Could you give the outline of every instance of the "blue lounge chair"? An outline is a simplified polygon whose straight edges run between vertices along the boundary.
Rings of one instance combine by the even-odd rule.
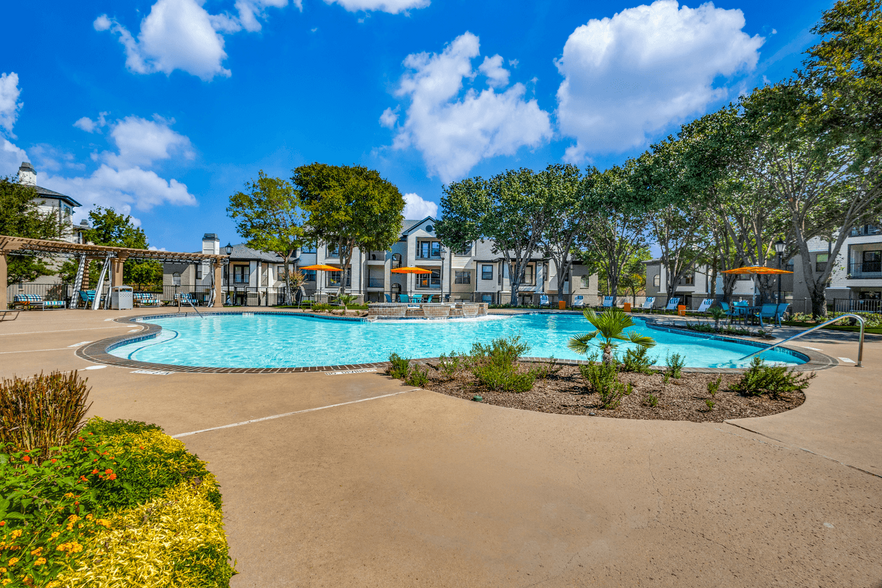
[[[543,294],[539,296],[539,307],[548,306],[550,307],[550,303],[549,298],[547,295]]]
[[[411,303],[416,304],[422,304],[423,295],[413,295],[412,298]]]
[[[704,299],[697,310],[698,313],[706,313],[713,303],[715,299]]]
[[[775,319],[778,325],[781,326],[781,322],[785,313],[786,313],[790,305],[789,303],[779,303],[776,310]]]
[[[581,295],[577,295],[574,299],[572,306],[575,308],[583,308],[585,305],[584,297]]]
[[[384,294],[386,301],[386,302],[391,303],[393,302],[392,297],[388,294]]]
[[[433,300],[434,295],[428,295],[427,299],[422,303],[427,304],[431,304]]]
[[[13,304],[13,308],[22,307],[26,309],[37,308],[41,308],[42,310],[51,309],[64,309],[66,305],[64,301],[56,300],[44,300],[41,295],[25,294],[19,294],[14,296]]]
[[[679,303],[680,299],[679,297],[675,297],[670,299],[667,305],[664,310],[667,311],[672,311],[670,310],[676,311]]]
[[[82,303],[85,308],[89,308],[94,301],[96,293],[96,290],[88,290],[86,291],[79,291],[79,299]]]
[[[410,303],[410,300],[409,295],[403,294],[399,294],[399,302],[402,303]]]
[[[763,304],[760,310],[755,315],[759,320],[761,327],[764,326],[763,319],[775,319],[777,312],[777,304]]]
[[[614,306],[615,300],[615,297],[611,296],[605,296],[602,303],[602,308],[606,309],[615,307]]]
[[[642,309],[640,310],[650,310],[654,307],[655,297],[647,297],[646,299],[640,308]]]

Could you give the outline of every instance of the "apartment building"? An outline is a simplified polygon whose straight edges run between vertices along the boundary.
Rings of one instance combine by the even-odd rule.
[[[663,306],[668,297],[675,296],[681,298],[680,303],[690,308],[697,308],[703,299],[712,297],[710,292],[715,291],[717,298],[722,298],[723,286],[722,276],[715,276],[710,268],[700,265],[693,268],[680,279],[673,294],[667,292],[667,272],[660,258],[646,261],[646,295],[657,299],[656,306]],[[748,275],[738,275],[732,294],[735,299],[750,299],[759,292],[755,289],[754,276]],[[782,281],[782,290],[785,285]]]
[[[18,171],[18,182],[23,185],[33,187],[37,194],[35,202],[40,213],[47,216],[51,216],[57,219],[59,232],[62,239],[72,243],[83,243],[83,232],[91,228],[85,220],[76,225],[72,223],[71,218],[75,209],[81,207],[80,203],[71,197],[37,185],[37,172],[30,162],[22,162]]]
[[[304,287],[307,295],[321,301],[337,293],[341,286],[362,300],[378,302],[397,299],[400,294],[435,296],[434,300],[464,300],[502,304],[510,302],[511,284],[508,267],[489,241],[475,241],[461,251],[452,251],[442,245],[436,233],[437,219],[429,217],[419,220],[405,220],[398,241],[387,251],[362,251],[357,248],[352,252],[351,267],[344,272],[302,271],[306,276]],[[224,273],[225,287],[238,304],[275,304],[276,290],[283,288],[283,261],[278,255],[255,251],[240,244],[232,247],[230,270]],[[521,304],[536,304],[542,293],[558,299],[557,279],[553,262],[537,253],[531,259],[526,268],[524,280],[519,289]],[[211,277],[206,270],[180,264],[165,264],[164,285],[209,290]],[[300,249],[291,261],[293,269],[319,264],[341,267],[341,253],[334,244],[321,243]],[[576,264],[571,271],[562,294],[566,300],[581,293],[589,303],[596,301],[598,277],[590,275],[586,267]],[[222,253],[218,235],[210,233],[203,237],[203,253]],[[427,274],[398,274],[391,271],[401,267],[418,267],[432,272]]]

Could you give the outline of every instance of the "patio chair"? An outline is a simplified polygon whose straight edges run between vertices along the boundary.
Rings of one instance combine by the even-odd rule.
[[[13,303],[13,308],[22,308],[26,309],[39,308],[43,309],[43,301],[41,296],[29,294],[19,294],[14,296]]]
[[[666,311],[676,311],[679,303],[680,299],[679,297],[675,297],[670,299],[669,300],[667,306],[663,309]]]
[[[421,295],[413,295],[412,298],[411,303],[414,304],[422,304],[423,296]]]
[[[640,309],[643,310],[652,310],[655,301],[655,297],[647,297],[643,304],[641,305]]]
[[[539,298],[539,306],[541,307],[546,306],[550,307],[550,301],[548,296],[544,294],[541,294]]]
[[[89,308],[89,307],[93,302],[95,298],[96,292],[95,290],[88,290],[84,291],[80,290],[79,293],[79,302],[81,302],[85,308]]]
[[[584,308],[585,304],[584,297],[581,295],[576,295],[573,301],[572,306],[574,308]]]
[[[706,313],[711,306],[713,305],[714,299],[704,299],[701,303],[699,307],[696,312],[701,313]]]
[[[386,302],[388,303],[392,303],[393,302],[392,298],[390,294],[384,294]]]
[[[763,319],[772,319],[774,320],[777,314],[777,305],[772,303],[768,304],[763,304],[759,311],[754,315],[759,321],[761,327],[765,326],[763,325]]]
[[[410,303],[410,299],[409,295],[403,294],[399,294],[399,302],[402,303]]]
[[[790,305],[789,303],[778,303],[775,315],[775,320],[779,327],[780,326],[784,315],[787,311]]]
[[[434,295],[428,295],[427,299],[422,303],[426,304],[431,304],[433,300]]]
[[[615,305],[615,297],[613,296],[605,296],[602,303],[602,308],[605,309],[613,308]]]

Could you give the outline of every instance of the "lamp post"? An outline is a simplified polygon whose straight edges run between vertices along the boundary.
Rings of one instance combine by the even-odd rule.
[[[442,263],[441,268],[441,291],[440,302],[445,302],[444,291],[444,266],[446,258],[448,253],[446,249],[441,249],[440,255]],[[448,291],[450,287],[451,272],[453,272],[448,271]]]
[[[778,268],[779,270],[783,269],[783,254],[785,247],[785,242],[780,237],[775,244],[775,248],[778,258]],[[781,300],[781,276],[779,273],[778,278],[778,291],[777,298],[776,302],[780,304]]]
[[[225,247],[225,252],[228,257],[227,264],[227,300],[229,301],[231,300],[230,295],[230,280],[231,266],[229,262],[229,256],[232,254],[233,247],[229,242]]]

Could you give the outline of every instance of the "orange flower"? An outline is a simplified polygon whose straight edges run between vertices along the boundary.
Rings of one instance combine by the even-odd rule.
[[[111,469],[106,469],[105,472],[105,474],[112,474],[113,472],[113,470]]]
[[[111,480],[115,480],[117,477],[118,476],[114,473],[112,474],[110,474],[109,479]]]
[[[52,464],[56,463],[57,459],[52,458],[54,459],[51,460],[51,463],[54,463]]]
[[[0,527],[5,526],[5,521],[0,521]]]
[[[21,459],[26,462],[30,462],[31,459],[30,456],[26,455]]]
[[[96,474],[100,472],[99,471],[97,468],[92,471],[92,474]]]

